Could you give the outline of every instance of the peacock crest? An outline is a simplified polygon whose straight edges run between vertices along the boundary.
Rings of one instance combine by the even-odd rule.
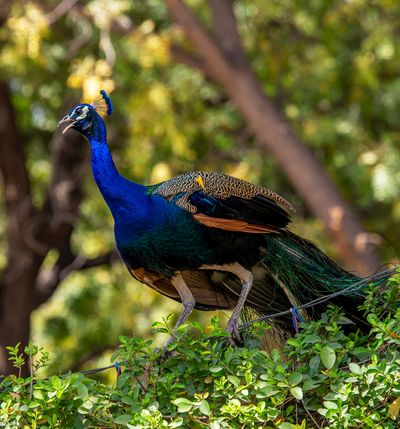
[[[100,93],[101,96],[97,99],[91,103],[91,105],[95,110],[100,112],[103,113],[107,113],[108,116],[111,116],[113,111],[113,106],[110,98],[106,92],[105,90],[101,90]]]

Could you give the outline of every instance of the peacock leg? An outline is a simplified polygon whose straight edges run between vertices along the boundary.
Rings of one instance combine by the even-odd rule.
[[[167,347],[174,339],[174,335],[179,326],[183,324],[188,318],[192,311],[195,305],[195,300],[182,275],[179,273],[172,278],[171,283],[173,284],[180,296],[183,307],[183,310],[180,315],[173,329],[172,335],[167,340],[164,345],[164,351]]]
[[[248,295],[253,285],[253,276],[251,272],[246,269],[238,263],[232,263],[234,264],[218,265],[204,265],[199,268],[204,269],[230,272],[234,274],[238,277],[242,284],[242,288],[236,305],[228,322],[226,329],[230,336],[230,340],[231,344],[235,345],[235,338],[238,342],[242,342],[238,326],[239,324],[240,315]]]

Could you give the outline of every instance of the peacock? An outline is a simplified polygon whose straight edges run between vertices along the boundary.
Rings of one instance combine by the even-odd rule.
[[[362,316],[357,308],[362,301],[365,288],[371,281],[379,285],[386,281],[391,272],[375,277],[361,278],[343,269],[309,241],[291,232],[288,228],[294,208],[284,198],[268,189],[221,173],[198,171],[185,173],[164,182],[149,186],[135,183],[120,175],[113,161],[107,142],[106,126],[101,114],[112,114],[113,108],[109,95],[102,89],[100,98],[91,104],[78,104],[58,124],[67,124],[62,133],[73,129],[85,136],[90,143],[92,172],[97,185],[114,218],[114,230],[116,245],[122,260],[133,277],[160,293],[182,304],[183,308],[173,331],[186,321],[192,310],[233,310],[226,328],[231,342],[240,343],[239,321],[244,308],[262,315],[282,312],[321,297],[346,290],[329,301],[340,306],[357,324],[362,325]],[[292,330],[292,318],[287,315],[280,319],[279,328],[282,332]],[[318,317],[326,307],[326,303],[312,308],[311,317]]]

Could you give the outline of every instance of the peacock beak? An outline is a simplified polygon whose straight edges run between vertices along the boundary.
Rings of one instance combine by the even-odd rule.
[[[63,124],[70,122],[67,126],[63,129],[62,134],[65,134],[68,130],[74,126],[77,121],[71,118],[67,115],[59,121],[58,126],[58,127]]]

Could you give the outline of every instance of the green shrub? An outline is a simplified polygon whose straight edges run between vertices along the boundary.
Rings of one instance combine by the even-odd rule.
[[[34,375],[37,369],[47,364],[48,355],[37,347],[31,345],[25,350],[32,377],[8,376],[1,381],[0,427],[15,428],[192,428],[276,428],[285,429],[328,428],[398,428],[400,419],[400,336],[399,277],[390,281],[385,291],[369,290],[364,306],[372,328],[369,337],[352,328],[350,322],[338,308],[330,307],[319,321],[300,324],[300,333],[289,339],[283,351],[275,350],[269,354],[259,349],[258,336],[268,328],[265,324],[257,324],[245,336],[245,348],[233,348],[227,344],[225,333],[216,320],[204,331],[197,323],[179,329],[176,342],[169,347],[169,355],[163,358],[161,351],[154,349],[151,342],[138,338],[121,337],[119,349],[112,358],[120,362],[123,370],[114,386],[108,386],[78,373],[39,379]],[[9,348],[10,358],[18,369],[25,363],[17,347]],[[169,331],[168,322],[154,324],[157,331]]]

